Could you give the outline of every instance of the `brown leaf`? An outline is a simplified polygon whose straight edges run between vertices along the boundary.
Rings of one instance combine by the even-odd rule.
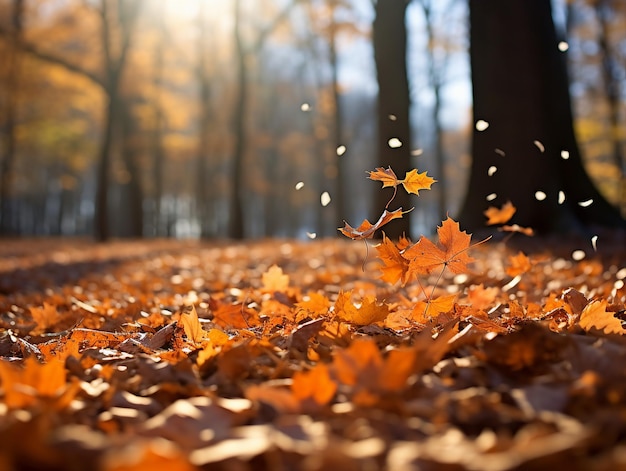
[[[400,208],[391,212],[385,209],[377,222],[373,224],[366,219],[356,228],[354,228],[344,221],[344,228],[337,228],[342,234],[354,240],[361,240],[371,238],[373,237],[376,231],[394,219],[402,218],[404,213],[401,208]]]

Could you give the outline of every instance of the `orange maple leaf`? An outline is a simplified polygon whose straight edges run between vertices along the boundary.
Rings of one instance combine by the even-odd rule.
[[[499,290],[495,287],[491,287],[485,288],[482,283],[478,285],[473,285],[469,287],[468,294],[468,298],[472,306],[473,307],[478,310],[485,309],[492,305],[498,294]]]
[[[592,328],[603,330],[607,334],[625,334],[626,332],[622,326],[621,321],[615,317],[613,312],[606,312],[607,300],[595,301],[591,301],[583,310],[580,316],[579,324],[584,330],[588,331]]]
[[[380,279],[381,279],[391,284],[394,284],[401,280],[403,285],[407,280],[407,272],[409,265],[409,261],[403,257],[400,251],[394,243],[383,234],[383,241],[375,247],[378,253],[378,258],[383,262],[384,266],[380,267],[381,273]]]
[[[55,305],[44,302],[42,307],[31,307],[30,312],[33,319],[37,324],[37,332],[44,331],[58,322],[60,317],[58,313]]]
[[[449,294],[425,301],[424,300],[417,302],[411,313],[412,320],[419,323],[424,324],[441,314],[448,313],[453,309],[456,296],[456,294]]]
[[[318,405],[324,405],[329,403],[333,398],[337,390],[337,383],[331,378],[328,367],[322,363],[318,363],[316,366],[307,372],[303,372],[299,371],[294,373],[292,381],[291,390],[294,397],[300,401],[310,398]]]
[[[409,270],[410,274],[429,274],[435,269],[439,267],[447,268],[453,273],[461,273],[467,270],[467,264],[471,263],[474,259],[466,253],[470,246],[471,235],[464,231],[460,231],[459,223],[448,217],[437,229],[439,241],[437,246],[423,235],[418,242],[405,251],[404,257],[409,260]],[[486,242],[487,238],[479,243]]]
[[[338,318],[344,321],[357,325],[369,325],[373,323],[383,321],[389,313],[389,309],[387,305],[383,304],[377,304],[373,297],[368,297],[364,298],[359,309],[351,302],[352,291],[345,292],[341,291],[338,296],[335,302],[335,312]]]
[[[373,224],[366,219],[356,228],[352,227],[348,223],[344,221],[344,228],[337,228],[342,234],[354,240],[361,240],[371,238],[374,236],[374,232],[394,219],[401,218],[408,211],[404,212],[400,208],[390,212],[385,209],[377,222]]]
[[[517,255],[513,256],[509,256],[510,266],[505,269],[506,273],[510,276],[514,277],[520,275],[529,271],[532,267],[531,261],[524,253],[520,251]]]
[[[29,357],[24,362],[23,368],[6,362],[0,362],[0,377],[4,391],[4,403],[10,408],[24,408],[30,406],[40,398],[54,398],[59,396],[66,387],[66,372],[64,362],[55,359],[44,364],[39,363],[34,357]]]
[[[311,292],[306,295],[304,300],[295,304],[299,311],[305,311],[305,314],[313,315],[310,317],[319,317],[327,314],[331,304],[327,297],[320,293]]]
[[[386,169],[379,167],[374,171],[368,171],[370,180],[381,181],[383,184],[383,188],[388,187],[393,187],[394,189],[401,184],[408,193],[419,194],[419,190],[430,189],[435,180],[427,175],[427,172],[419,173],[416,168],[406,173],[404,179],[400,180],[390,166]]]
[[[388,187],[396,187],[399,183],[397,176],[390,166],[386,169],[381,167],[377,167],[374,171],[368,171],[369,175],[369,179],[377,181],[381,181],[383,184],[383,188]]]
[[[487,225],[503,224],[509,221],[516,212],[517,208],[508,200],[501,208],[491,206],[486,210],[484,211],[484,215],[488,218]]]

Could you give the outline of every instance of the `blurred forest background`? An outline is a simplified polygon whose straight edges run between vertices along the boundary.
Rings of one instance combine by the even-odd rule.
[[[376,219],[382,208],[377,203],[381,184],[367,180],[365,171],[394,162],[381,156],[385,151],[403,150],[404,164],[394,170],[403,178],[403,167],[426,171],[440,182],[408,203],[417,207],[410,215],[412,233],[431,233],[447,212],[454,217],[462,208],[470,177],[472,133],[481,132],[472,113],[468,0],[0,0],[0,231],[2,235],[94,235],[99,241],[112,237],[318,237],[336,235],[344,219],[356,225],[364,218]],[[618,0],[570,0],[551,3],[560,54],[567,58],[575,129],[586,170],[603,196],[625,216],[624,174],[626,143],[626,2]],[[378,104],[380,85],[385,69],[401,85],[408,81],[405,112]],[[384,63],[398,55],[407,70]],[[383,136],[386,126],[405,125],[405,129],[391,129]]]

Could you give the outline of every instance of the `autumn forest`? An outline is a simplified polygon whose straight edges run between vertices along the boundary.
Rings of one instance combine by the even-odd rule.
[[[0,0],[0,471],[370,470],[421,471],[626,470],[626,4],[613,0]]]

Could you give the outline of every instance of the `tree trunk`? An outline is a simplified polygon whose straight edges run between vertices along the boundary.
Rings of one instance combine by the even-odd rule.
[[[378,166],[391,166],[399,178],[404,178],[405,173],[411,169],[411,146],[410,101],[406,62],[407,38],[405,19],[408,0],[377,0],[376,5],[376,14],[373,25],[373,44],[379,90],[377,118],[378,122]],[[403,234],[410,235],[410,218],[406,216],[386,227],[384,232],[390,237],[397,237]],[[389,209],[394,210],[401,206],[406,211],[412,206],[408,194],[400,189]],[[382,211],[391,195],[377,187],[375,200],[378,211]],[[389,144],[390,139],[398,139],[402,145],[393,149]]]
[[[134,26],[141,4],[141,0],[135,0],[131,3],[126,0],[118,0],[114,2],[110,0],[101,0],[101,22],[102,32],[101,39],[104,51],[105,91],[108,98],[108,103],[105,112],[105,127],[100,148],[97,167],[97,185],[95,205],[94,236],[97,241],[104,242],[110,238],[109,215],[109,179],[111,160],[111,151],[113,142],[115,121],[119,116],[119,91],[121,79],[132,37]],[[120,43],[120,52],[115,55],[111,44],[117,41]],[[112,18],[116,18],[119,24],[111,25]],[[111,15],[112,2],[117,10]],[[118,29],[120,37],[114,38],[115,33]]]
[[[616,53],[610,45],[610,28],[609,24],[614,13],[611,8],[610,2],[603,0],[595,4],[596,13],[600,26],[598,42],[602,56],[602,72],[607,102],[609,110],[609,118],[612,161],[621,172],[621,176],[616,183],[622,215],[626,215],[626,159],[622,152],[623,140],[622,136],[621,108],[622,104],[621,93],[621,81],[620,72],[617,62]]]
[[[235,9],[234,16],[235,20],[234,37],[236,46],[237,76],[237,89],[233,120],[233,124],[235,136],[232,176],[230,219],[228,234],[229,238],[240,239],[244,238],[243,191],[242,186],[244,182],[243,170],[244,166],[243,161],[245,157],[246,147],[245,122],[248,102],[247,77],[248,73],[247,64],[247,52],[243,43],[241,27],[241,13],[240,0],[235,0]]]
[[[6,57],[7,76],[5,84],[6,104],[4,112],[5,118],[3,136],[4,148],[0,150],[0,235],[7,235],[14,231],[16,227],[13,203],[13,170],[16,153],[16,129],[18,91],[20,70],[20,45],[23,28],[23,16],[24,4],[23,0],[12,0],[12,21],[11,30],[8,40],[8,57]]]
[[[123,161],[130,178],[124,186],[128,196],[127,207],[127,212],[129,220],[124,222],[124,235],[128,237],[139,238],[143,237],[143,227],[144,223],[143,210],[144,193],[142,188],[141,173],[137,160],[138,154],[135,142],[133,142],[139,132],[135,120],[132,114],[130,99],[126,98],[123,103],[121,111],[121,120],[122,127],[121,132],[122,140],[122,155]]]
[[[472,148],[473,159],[467,195],[460,216],[462,227],[471,230],[485,229],[484,210],[491,205],[499,206],[510,200],[518,209],[512,221],[535,229],[538,233],[578,231],[589,225],[625,226],[617,211],[596,190],[584,169],[573,129],[565,57],[558,49],[558,43],[549,0],[470,0],[470,46],[475,120],[486,120],[490,126],[483,131],[474,130]],[[490,203],[485,199],[490,194],[498,195]],[[578,204],[594,200],[588,207]],[[546,199],[536,198],[543,193]]]

